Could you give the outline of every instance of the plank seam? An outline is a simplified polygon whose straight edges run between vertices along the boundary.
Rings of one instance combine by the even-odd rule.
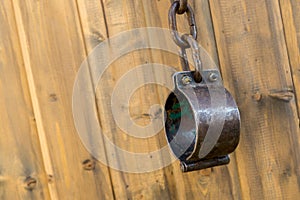
[[[108,24],[106,16],[105,7],[104,9],[104,4],[103,0],[100,0],[100,2],[103,14],[103,17],[106,29],[106,35],[108,39],[109,37],[109,33]]]
[[[297,95],[294,78],[293,73],[294,73],[292,67],[290,52],[288,49],[287,36],[286,29],[287,31],[286,26],[284,22],[282,11],[282,5],[280,0],[278,0],[279,7],[282,26],[283,26],[284,42],[286,47],[287,57],[288,55],[289,66],[291,77],[292,82],[293,86],[293,89],[296,100],[295,101],[296,107],[297,109],[298,119],[300,119],[300,105],[299,105],[297,100],[299,97]]]
[[[214,37],[216,48],[217,57],[219,61],[219,67],[221,75],[222,75],[222,68],[224,67],[225,69],[225,66],[223,66],[220,58],[221,57],[219,49],[221,49],[220,45],[217,39],[217,36],[215,30],[215,26],[218,26],[218,23],[216,23],[214,18],[213,15],[212,4],[214,4],[210,1],[208,1],[208,4],[210,12],[212,27]],[[238,176],[238,183],[239,183],[238,187],[241,192],[240,193],[240,194],[243,200],[244,196],[244,193],[242,187],[241,176]],[[238,172],[238,174],[240,174],[238,164],[236,153],[234,153],[235,161],[235,162],[231,164],[235,164],[235,166]],[[231,27],[225,27],[228,26],[228,23],[224,23],[224,30],[225,30]],[[224,3],[222,0],[220,3],[220,7],[225,7]],[[234,89],[235,96],[237,93],[237,92],[235,88]],[[235,71],[232,71],[233,75],[236,74]],[[229,19],[225,18],[223,20],[225,21]],[[224,31],[226,35],[227,32]],[[227,49],[231,47],[226,47]],[[228,59],[230,59],[229,57]]]
[[[25,31],[24,25],[22,19],[21,12],[17,6],[15,0],[12,1],[15,21],[17,25],[17,32],[21,49],[21,53],[23,58],[25,71],[26,73],[27,81],[29,88],[30,96],[32,103],[33,111],[36,121],[37,131],[39,139],[39,142],[43,158],[45,171],[49,175],[53,175],[53,168],[49,152],[49,148],[47,143],[47,139],[45,131],[42,120],[41,113],[34,80],[32,71],[31,67],[30,58]],[[58,197],[56,188],[54,184],[48,182],[48,187],[50,195],[50,198],[55,200],[59,198]]]
[[[217,42],[216,38],[215,29],[213,21],[211,6],[209,1],[207,0],[207,4],[209,9],[209,11],[211,22],[212,31],[213,39],[215,42],[216,55],[218,60],[217,59],[219,66],[217,66],[219,69],[222,77],[222,72],[220,60],[219,55],[219,51]]]
[[[82,21],[79,9],[78,0],[75,1],[75,2],[78,15],[81,35],[83,39],[83,43],[84,47],[85,55],[88,56],[88,50],[84,34],[83,28]],[[116,199],[112,181],[112,177],[111,172],[108,166],[105,167],[107,167],[108,175],[110,182],[113,199]],[[101,123],[100,113],[99,111],[99,107],[97,103],[96,98],[95,91],[94,91],[94,95],[95,107],[97,112],[98,122]],[[102,0],[100,0],[101,6],[102,6],[103,16],[105,24],[107,37],[108,37],[108,31],[106,18]],[[90,65],[88,65],[89,67],[89,71],[88,69],[91,84],[94,90],[95,87],[94,83],[92,80],[92,76],[90,68]],[[104,141],[102,141],[104,146],[105,156],[107,160],[107,152],[106,150]],[[101,124],[100,125],[101,127]],[[108,163],[108,160],[107,161]]]

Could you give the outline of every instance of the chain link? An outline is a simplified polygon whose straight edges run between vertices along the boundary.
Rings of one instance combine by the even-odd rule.
[[[202,78],[201,77],[201,71],[203,70],[202,67],[202,63],[200,57],[200,48],[198,43],[191,35],[185,34],[182,37],[182,39],[188,43],[191,49],[192,53],[193,61],[194,61],[195,71],[194,78],[196,82],[200,82]],[[186,56],[184,59],[187,59]],[[188,62],[187,60],[185,61]]]
[[[181,37],[178,32],[177,24],[176,15],[180,7],[180,1],[177,0],[172,3],[172,4],[169,11],[169,25],[173,39],[178,46],[182,48],[188,48],[189,46],[189,44],[181,38]],[[188,4],[187,3],[187,8],[184,13],[186,13],[188,18],[188,21],[190,29],[190,34],[195,40],[197,37],[197,29],[195,20],[194,13],[190,5]]]
[[[182,67],[184,71],[190,71],[189,66],[187,58],[186,51],[187,48],[191,48],[195,67],[195,72],[194,77],[195,81],[200,82],[202,78],[201,79],[202,64],[200,58],[199,45],[197,41],[196,42],[197,34],[197,29],[195,21],[194,13],[191,7],[187,2],[187,0],[171,0],[172,4],[169,11],[169,25],[174,42],[181,48],[181,51],[180,51]],[[190,29],[190,33],[189,34],[185,34],[181,36],[179,35],[177,25],[176,14],[184,14],[185,12],[187,16]]]

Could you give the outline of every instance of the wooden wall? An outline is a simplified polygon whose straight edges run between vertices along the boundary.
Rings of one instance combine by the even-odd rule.
[[[262,199],[300,199],[300,142],[299,135],[300,93],[300,0],[189,0],[196,13],[199,35],[198,40],[220,66],[225,85],[235,97],[241,112],[242,122],[241,141],[229,165],[185,174],[181,173],[178,162],[157,171],[141,174],[126,173],[111,169],[92,158],[81,142],[76,132],[72,116],[72,91],[75,77],[81,63],[93,48],[107,38],[126,30],[141,27],[168,27],[167,14],[170,4],[170,0],[8,0],[1,0],[0,11],[0,116],[0,199],[12,200],[17,199]],[[154,51],[132,52],[127,56],[113,63],[106,73],[108,77],[103,87],[96,92],[96,100],[100,123],[114,143],[129,150],[146,152],[161,147],[163,132],[156,137],[139,141],[123,133],[115,124],[108,103],[111,92],[119,78],[129,70],[142,63],[148,62],[169,63],[181,70],[177,56],[167,58]],[[167,90],[155,85],[147,85],[136,92],[132,98],[130,107],[131,114],[138,124],[144,125],[149,122],[148,108],[155,103],[163,103],[168,94]],[[185,18],[179,17],[179,24],[185,24]],[[181,25],[181,31],[185,31],[187,27]]]

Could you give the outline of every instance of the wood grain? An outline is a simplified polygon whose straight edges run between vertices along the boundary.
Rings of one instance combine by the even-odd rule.
[[[279,5],[277,1],[249,1],[237,0],[231,1],[215,0],[210,2],[220,61],[226,86],[234,93],[242,115],[242,125],[241,140],[236,153],[236,159],[240,180],[243,199],[295,199],[300,196],[299,167],[299,148],[299,128],[295,100],[286,101],[280,98],[271,98],[272,94],[286,93],[293,90],[293,83],[291,78],[289,62],[287,54]]]
[[[209,169],[200,173],[196,172],[183,175],[179,168],[178,162],[156,173],[149,173],[144,175],[126,174],[112,170],[112,180],[114,187],[114,192],[117,199],[126,196],[135,199],[144,198],[148,199],[159,198],[156,194],[163,195],[168,195],[172,199],[187,199],[199,197],[210,199],[218,198],[221,196],[228,198],[239,198],[240,194],[239,188],[238,177],[235,168],[234,157],[230,169],[215,168],[213,172]],[[112,37],[116,34],[131,28],[144,27],[157,27],[168,28],[167,14],[170,3],[165,1],[154,2],[144,1],[125,1],[121,4],[116,1],[103,2],[103,4],[91,1],[88,2],[79,0],[78,5],[85,40],[88,52],[108,36]],[[133,139],[127,136],[129,139],[124,136],[122,131],[118,130],[111,115],[110,106],[110,94],[116,83],[115,83],[125,72],[146,60],[149,63],[153,62],[172,65],[180,69],[179,59],[176,56],[164,57],[161,52],[149,51],[145,53],[133,53],[117,61],[107,70],[108,78],[99,85],[106,85],[97,92],[98,105],[102,127],[112,134],[108,136],[118,145],[128,149],[128,142],[132,148],[130,149],[135,152],[142,151],[148,151],[144,144],[141,146]],[[197,16],[199,26],[199,38],[216,63],[218,62],[208,3],[208,1],[194,3],[199,14]],[[135,117],[144,120],[143,113],[148,113],[147,109],[153,103],[160,103],[162,106],[169,92],[157,88],[156,93],[153,87],[144,87],[133,96],[131,101],[132,111],[135,115]],[[179,16],[178,21],[181,31],[187,31],[186,18]],[[158,182],[169,191],[159,193],[151,191],[156,188]],[[151,95],[148,100],[144,98],[152,93],[159,97],[158,102],[154,100],[156,97]],[[149,151],[155,147],[153,142],[148,142]],[[144,185],[154,185],[148,189]],[[124,93],[131,92],[124,88]],[[156,76],[165,76],[162,74],[156,74]],[[165,138],[158,136],[158,140]],[[121,141],[126,138],[126,143]],[[220,186],[215,187],[216,183]],[[129,58],[132,54],[133,58]],[[123,134],[123,138],[119,136]]]
[[[168,28],[167,14],[170,4],[170,0],[71,0],[59,1],[14,0],[0,2],[0,92],[1,96],[0,105],[0,199],[300,199],[300,141],[299,137],[300,89],[300,5],[298,0],[250,0],[199,0],[189,1],[195,12],[195,16],[198,27],[198,42],[205,48],[216,64],[220,66],[225,85],[236,99],[242,115],[242,128],[241,139],[238,149],[231,156],[230,165],[183,174],[177,161],[162,169],[146,173],[128,173],[110,168],[95,159],[83,145],[75,128],[72,113],[72,96],[74,81],[81,63],[97,45],[122,32],[141,27],[157,27]],[[120,57],[110,65],[98,83],[93,78],[93,65],[85,73],[85,87],[91,92],[96,85],[92,114],[97,116],[104,135],[117,146],[125,150],[136,153],[153,151],[162,148],[166,143],[163,131],[150,138],[135,138],[117,125],[111,109],[111,99],[113,91],[123,77],[140,65],[154,63],[158,63],[172,66],[179,71],[181,66],[177,55],[157,50],[146,49],[129,53]],[[160,119],[162,115],[159,107],[150,108],[155,104],[163,105],[170,91],[158,85],[152,84],[145,85],[134,91],[128,90],[133,82],[122,85],[122,90],[117,97],[121,99],[132,92],[129,105],[124,102],[124,112],[130,111],[129,118],[140,126],[146,126],[154,119]],[[147,80],[149,73],[154,74],[155,80],[172,78],[166,72],[154,70],[143,74],[135,73],[132,79],[141,82]],[[102,143],[97,149],[104,153],[109,163],[116,158],[120,160],[121,156]],[[189,32],[186,16],[177,16],[179,32]],[[25,179],[29,177],[37,179],[36,187],[26,189]],[[136,159],[127,162],[128,165],[143,167],[152,163],[142,163]],[[87,116],[85,131],[88,135],[93,132]],[[164,163],[170,156],[159,155],[159,162]],[[87,103],[81,100],[78,105],[85,109]]]
[[[21,49],[15,19],[13,7],[11,1],[3,1],[0,7],[0,93],[1,97],[0,102],[0,111],[1,115],[0,120],[1,127],[0,132],[0,199],[50,199],[48,188],[48,183],[47,176],[44,169],[44,165],[37,130],[36,122],[32,106]]]
[[[295,0],[290,0],[286,1],[280,0],[280,5],[285,34],[285,38],[287,45],[288,52],[292,75],[295,91],[296,96],[296,100],[298,107],[298,116],[300,116],[300,97],[299,99],[300,93],[300,2]]]
[[[28,82],[32,84],[31,93],[32,100],[36,109],[37,116],[37,120],[41,125],[39,133],[44,140],[41,140],[41,146],[48,146],[49,152],[49,158],[46,152],[43,154],[45,162],[52,166],[53,172],[49,165],[47,173],[53,177],[51,195],[53,199],[92,199],[102,198],[111,199],[112,195],[111,185],[106,166],[98,165],[87,171],[85,166],[86,162],[94,162],[91,156],[83,146],[75,129],[73,119],[71,106],[73,85],[76,73],[85,55],[84,47],[82,41],[80,27],[76,10],[77,8],[75,3],[71,1],[14,1],[16,16],[22,47],[23,55],[28,55],[25,58],[25,66],[28,76]]]
[[[79,0],[78,5],[86,46],[89,53],[99,42],[99,38],[104,39],[108,37],[112,37],[120,32],[135,28],[142,27],[145,23],[145,14],[142,8],[143,4],[139,1],[104,1],[99,4],[98,1],[90,1],[88,2]],[[118,80],[129,70],[140,64],[151,62],[151,53],[147,52],[139,52],[131,53],[117,60],[107,69],[101,82],[97,83],[99,87],[97,91],[97,101],[99,112],[99,117],[103,132],[117,146],[123,149],[133,152],[146,152],[159,148],[159,141],[153,138],[141,140],[130,137],[116,126],[112,115],[110,102],[111,100],[111,94]],[[141,174],[132,174],[126,173],[112,169],[110,169],[111,176],[115,197],[117,199],[158,199],[158,193],[161,198],[170,199],[169,194],[164,175],[163,170],[158,170],[154,172]],[[131,99],[130,109],[132,116],[139,125],[146,125],[149,121],[149,115],[144,115],[148,111],[150,103],[157,102],[156,92],[156,86],[151,86],[138,90],[137,94]],[[139,165],[140,160],[134,160],[129,165]],[[118,94],[123,95],[132,91],[126,91],[126,86],[124,86],[124,94]],[[117,153],[111,152],[110,157]],[[144,77],[138,77],[136,78],[144,79]],[[129,20],[135,18],[137,20]]]

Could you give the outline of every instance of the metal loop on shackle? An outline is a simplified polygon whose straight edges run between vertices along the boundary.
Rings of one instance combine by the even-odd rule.
[[[189,44],[181,38],[181,37],[178,32],[176,16],[176,13],[178,13],[180,6],[180,2],[178,1],[174,1],[171,6],[169,12],[169,17],[168,15],[169,21],[169,26],[171,30],[171,33],[173,37],[173,39],[178,46],[182,48],[188,48],[189,46]],[[187,9],[185,11],[187,15],[190,28],[190,34],[195,40],[197,37],[197,31],[195,19],[193,10],[189,4],[185,4],[187,5]]]
[[[189,45],[192,51],[192,56],[194,64],[195,69],[195,73],[194,78],[196,82],[200,82],[202,78],[201,77],[201,73],[203,69],[202,67],[202,63],[200,57],[200,48],[198,43],[191,35],[185,34],[180,38]]]

